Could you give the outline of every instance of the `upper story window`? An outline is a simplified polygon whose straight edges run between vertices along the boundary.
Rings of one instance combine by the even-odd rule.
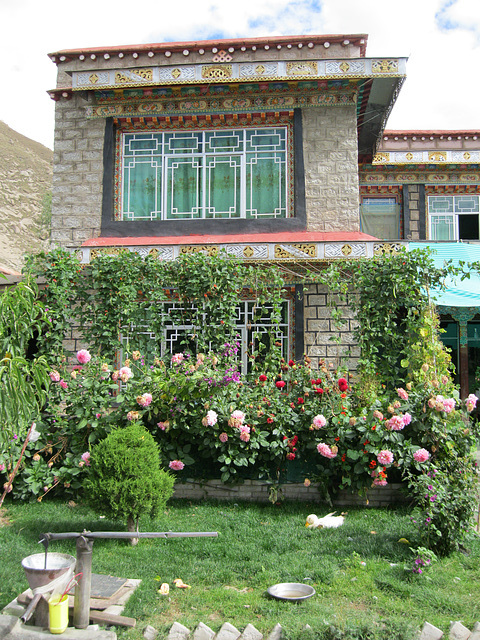
[[[385,240],[397,240],[401,237],[400,232],[400,208],[396,197],[364,196],[361,203],[360,212],[361,231],[380,239]]]
[[[116,219],[126,221],[226,219],[273,219],[290,217],[291,206],[289,201],[291,174],[289,128],[285,126],[262,126],[264,127],[193,130],[119,132],[117,151],[117,186]]]
[[[428,202],[429,224],[429,236],[431,240],[445,240],[449,241],[462,240],[476,240],[480,239],[479,195],[461,195],[455,196],[444,195],[440,196],[428,196]]]

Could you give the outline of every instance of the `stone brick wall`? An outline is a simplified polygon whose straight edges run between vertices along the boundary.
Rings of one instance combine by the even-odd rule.
[[[52,208],[51,241],[53,246],[58,245],[65,248],[74,248],[80,246],[87,239],[98,236],[100,231],[103,183],[103,151],[105,122],[101,120],[86,120],[84,111],[87,104],[80,95],[75,94],[71,100],[56,102],[56,115],[54,153],[54,167],[52,193]]]
[[[241,484],[232,486],[223,484],[218,480],[211,480],[203,482],[192,480],[175,484],[173,498],[198,500],[207,499],[214,499],[224,501],[244,501],[265,503],[269,501],[271,485],[264,482],[253,480],[247,480]],[[383,507],[398,502],[403,502],[407,499],[401,490],[402,484],[393,484],[383,487],[370,489],[365,497],[346,491],[339,492],[333,500],[334,507],[340,509],[351,506]],[[319,491],[319,485],[312,483],[309,487],[305,487],[303,483],[289,483],[281,486],[280,497],[286,500],[317,503],[327,507],[323,493]]]
[[[307,230],[324,232],[335,231],[359,231],[359,196],[356,109],[353,105],[334,108],[324,107],[303,110],[303,129],[307,222]]]
[[[414,241],[422,240],[426,239],[426,210],[425,189],[424,185],[418,184],[405,185],[403,189],[404,211],[404,237],[409,240]]]
[[[350,371],[355,370],[360,353],[359,348],[356,344],[353,337],[353,331],[356,325],[352,310],[348,302],[339,302],[338,306],[342,311],[342,317],[346,320],[343,325],[337,326],[331,316],[331,308],[328,304],[330,295],[324,285],[311,284],[307,288],[304,295],[304,334],[306,354],[312,359],[312,367],[316,368],[321,358],[338,366],[340,357]],[[332,338],[340,340],[335,343]]]

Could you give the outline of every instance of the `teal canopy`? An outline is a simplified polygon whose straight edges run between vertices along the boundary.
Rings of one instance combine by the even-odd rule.
[[[480,307],[480,276],[479,272],[471,271],[469,279],[447,278],[445,291],[435,291],[432,295],[437,306],[448,307]],[[480,263],[480,244],[473,244],[461,242],[409,242],[408,251],[429,248],[436,267],[442,268],[447,261],[451,260],[454,266],[458,266],[460,262],[469,263],[476,262]]]

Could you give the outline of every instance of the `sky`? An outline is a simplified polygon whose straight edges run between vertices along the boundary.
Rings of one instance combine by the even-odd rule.
[[[368,34],[367,57],[408,57],[407,77],[387,124],[388,129],[427,130],[480,130],[480,0],[317,0],[183,0],[168,3],[164,0],[143,0],[138,6],[130,0],[84,0],[80,3],[63,0],[0,0],[0,50],[3,61],[2,86],[0,93],[0,119],[16,131],[53,149],[54,121],[54,103],[46,93],[56,85],[56,66],[46,54],[65,49],[211,39],[310,34]]]

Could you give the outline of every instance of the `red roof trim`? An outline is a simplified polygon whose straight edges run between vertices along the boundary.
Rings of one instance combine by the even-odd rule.
[[[379,239],[361,232],[283,232],[281,233],[239,234],[223,235],[198,235],[153,237],[100,237],[88,240],[83,243],[81,247],[139,246],[168,245],[230,244],[273,242],[277,243],[286,242],[334,242],[375,241]]]
[[[399,137],[426,136],[431,136],[435,137],[444,136],[469,136],[480,135],[480,130],[475,130],[384,130],[382,137],[390,137],[395,136]]]
[[[292,44],[307,44],[311,42],[318,45],[322,45],[327,42],[332,43],[342,43],[346,41],[353,45],[361,47],[361,56],[365,56],[368,35],[364,34],[333,34],[329,35],[305,35],[247,38],[209,40],[182,42],[173,42],[149,44],[125,45],[106,46],[100,47],[62,50],[48,54],[51,59],[57,62],[60,56],[70,57],[85,54],[98,54],[123,52],[128,53],[174,51],[186,49],[195,50],[212,47],[223,48],[232,47],[239,48],[243,46],[250,48],[254,46],[272,46]]]

